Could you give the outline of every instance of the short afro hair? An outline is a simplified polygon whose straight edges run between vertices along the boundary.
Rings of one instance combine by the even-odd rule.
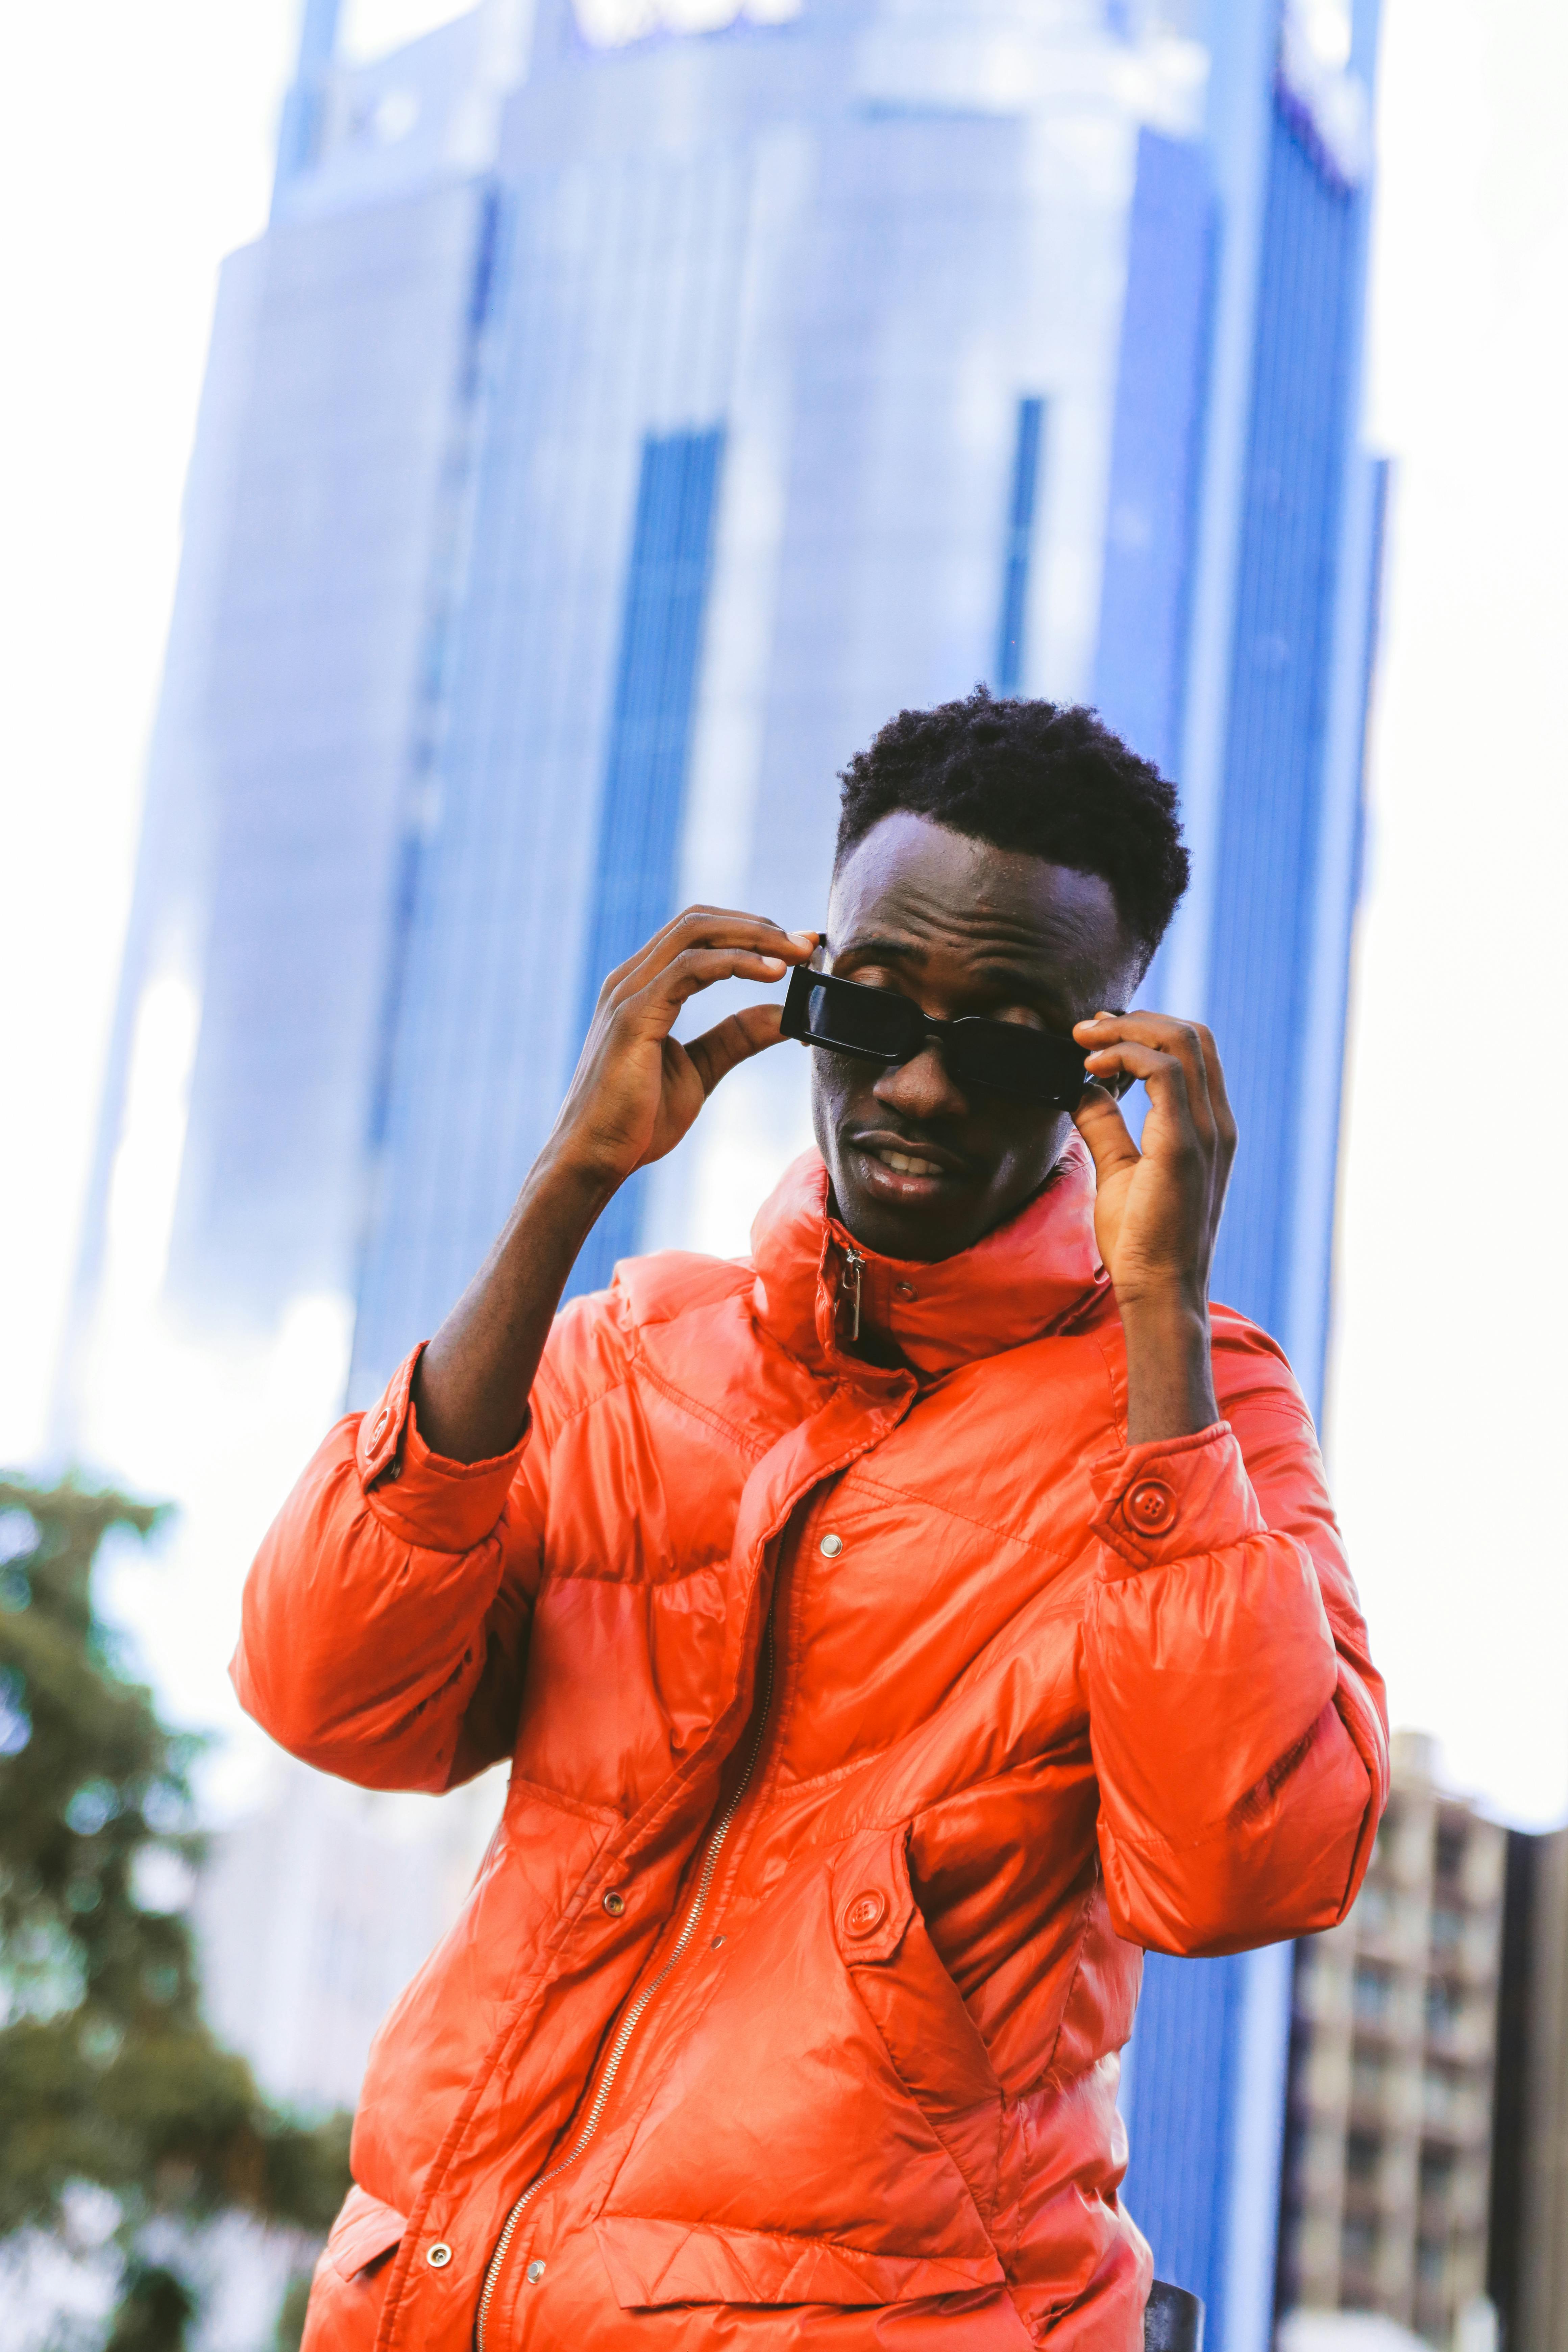
[[[1086,708],[1031,699],[994,699],[983,684],[968,697],[924,711],[902,710],[841,773],[842,803],[835,866],[885,817],[898,811],[917,814],[958,834],[1105,879],[1126,931],[1152,955],[1188,883],[1189,857],[1182,839],[1175,789]]]

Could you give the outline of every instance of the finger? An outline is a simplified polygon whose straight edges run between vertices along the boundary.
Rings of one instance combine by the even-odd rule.
[[[646,1012],[656,1015],[661,1029],[667,1029],[678,1011],[693,995],[727,979],[744,979],[766,984],[781,980],[789,967],[783,956],[758,952],[747,948],[688,948],[679,953],[640,989],[626,994],[616,1010],[622,1013]]]
[[[1229,1100],[1222,1062],[1213,1034],[1205,1024],[1194,1024],[1194,1027],[1202,1050],[1210,1101],[1219,1134],[1228,1154],[1234,1154],[1237,1133],[1235,1117]]]
[[[1101,1086],[1092,1083],[1087,1086],[1072,1118],[1089,1151],[1094,1162],[1098,1185],[1103,1186],[1108,1178],[1119,1171],[1135,1165],[1142,1158],[1113,1097]]]
[[[693,906],[674,918],[649,944],[649,951],[655,949],[676,950],[686,945],[716,945],[764,937],[795,942],[802,955],[809,953],[820,935],[813,930],[790,931],[773,918],[762,916],[747,909]]]
[[[1078,1043],[1099,1047],[1124,1039],[1161,1052],[1178,1061],[1184,1071],[1194,1129],[1206,1139],[1216,1124],[1211,1099],[1202,1032],[1197,1024],[1169,1016],[1135,1011],[1123,1013],[1101,1013],[1074,1027]]]
[[[1213,1146],[1212,1122],[1201,1136],[1193,1114],[1185,1068],[1177,1057],[1129,1040],[1097,1047],[1086,1059],[1086,1076],[1091,1081],[1119,1071],[1143,1082],[1150,1096],[1152,1122],[1144,1124],[1143,1154],[1158,1144],[1170,1145],[1171,1134],[1161,1135],[1161,1118],[1173,1125],[1175,1138],[1199,1150]]]
[[[686,1046],[687,1055],[698,1071],[706,1096],[710,1096],[719,1082],[741,1063],[781,1041],[781,1008],[775,1003],[750,1006],[726,1019]]]
[[[694,907],[686,910],[607,980],[602,995],[616,1003],[646,988],[658,974],[692,949],[746,948],[781,959],[785,965],[805,961],[816,948],[818,934],[806,931],[789,932],[770,919],[734,910]]]
[[[698,947],[745,949],[772,955],[785,964],[805,960],[810,950],[768,919],[719,910],[689,910],[607,980],[601,993],[602,1001],[617,1004],[643,991],[684,953]]]
[[[607,976],[610,980],[631,971],[667,942],[674,943],[695,933],[700,926],[730,920],[772,924],[773,919],[754,916],[747,910],[718,908],[702,902],[686,907],[669,918],[660,928]]]
[[[1204,1033],[1198,1024],[1172,1016],[1136,1010],[1123,1013],[1101,1012],[1074,1027],[1079,1043],[1095,1047],[1125,1039],[1166,1054],[1180,1062],[1184,1071],[1195,1117],[1204,1121],[1210,1114],[1207,1060],[1204,1049]]]

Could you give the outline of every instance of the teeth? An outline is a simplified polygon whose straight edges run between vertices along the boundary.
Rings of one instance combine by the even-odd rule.
[[[943,1172],[939,1164],[924,1159],[904,1154],[889,1149],[878,1149],[872,1155],[895,1172],[921,1175],[939,1175]]]

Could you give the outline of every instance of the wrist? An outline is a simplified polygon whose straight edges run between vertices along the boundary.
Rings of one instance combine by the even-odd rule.
[[[1119,1300],[1126,1352],[1128,1389],[1128,1444],[1194,1434],[1213,1424],[1218,1416],[1213,1384],[1210,1325],[1206,1299],[1178,1287]]]
[[[525,1184],[524,1193],[540,1205],[547,1202],[570,1223],[581,1222],[584,1235],[626,1180],[626,1172],[609,1164],[576,1137],[554,1135],[548,1139]]]
[[[1163,1338],[1201,1334],[1206,1346],[1209,1331],[1209,1312],[1206,1293],[1201,1288],[1180,1282],[1125,1291],[1113,1286],[1117,1306],[1124,1328]]]

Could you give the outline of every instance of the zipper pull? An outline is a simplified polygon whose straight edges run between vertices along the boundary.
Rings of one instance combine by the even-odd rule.
[[[858,1341],[860,1335],[862,1279],[864,1261],[860,1255],[852,1249],[845,1248],[843,1254],[844,1273],[850,1286],[851,1328],[849,1337],[852,1343]]]

